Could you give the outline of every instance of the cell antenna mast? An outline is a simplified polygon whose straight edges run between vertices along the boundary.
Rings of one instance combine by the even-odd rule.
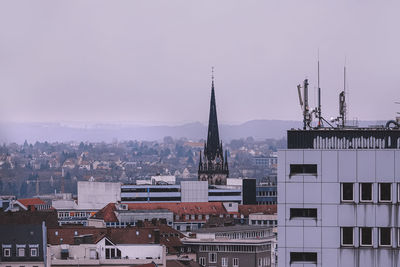
[[[321,114],[321,96],[320,79],[320,69],[319,58],[319,54],[318,56],[318,127],[320,127],[322,126],[321,119],[322,121]]]

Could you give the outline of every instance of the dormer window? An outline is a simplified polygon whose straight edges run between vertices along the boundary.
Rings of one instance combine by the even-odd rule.
[[[33,257],[37,257],[38,255],[38,248],[30,248],[30,256]]]
[[[18,255],[17,253],[18,257],[25,257],[25,248],[18,248],[17,251]]]
[[[6,257],[10,257],[11,255],[11,248],[4,248],[3,251],[3,256]]]

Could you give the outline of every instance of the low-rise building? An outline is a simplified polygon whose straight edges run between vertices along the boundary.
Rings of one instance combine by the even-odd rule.
[[[0,242],[1,246],[0,259],[0,267],[18,267],[25,266],[44,267],[46,260],[46,238],[45,240],[46,232],[46,227],[44,222],[40,223],[28,224],[0,224]]]
[[[62,227],[58,228],[50,228],[47,235],[48,239],[48,266],[130,266],[150,263],[154,262],[158,266],[166,266],[166,250],[165,246],[160,244],[160,234],[159,230],[150,228],[119,228],[115,229],[111,228],[75,227]]]
[[[197,260],[200,265],[206,267],[210,266],[225,267],[230,266],[234,267],[245,266],[249,266],[262,267],[273,266],[271,259],[273,256],[272,246],[274,238],[271,227],[249,226],[238,226],[219,227],[213,228],[205,228],[197,230],[195,236],[191,237],[186,237],[182,239],[183,243],[192,247],[192,249],[196,254]]]
[[[127,203],[119,204],[111,203],[109,204],[89,219],[89,225],[105,225],[108,227],[125,227],[129,225],[136,225],[139,220],[134,219],[140,217],[150,221],[154,219],[163,220],[175,229],[184,232],[189,232],[201,228],[211,216],[215,216],[223,218],[239,218],[238,207],[238,203],[206,202],[198,202],[194,203],[186,202],[179,202],[175,203]],[[130,221],[123,221],[121,219],[130,217]]]

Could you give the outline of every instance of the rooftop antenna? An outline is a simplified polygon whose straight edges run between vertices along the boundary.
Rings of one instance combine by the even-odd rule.
[[[321,96],[320,79],[320,69],[319,54],[319,50],[318,52],[318,62],[317,66],[318,70],[318,78],[317,82],[318,84],[318,111],[317,109],[318,117],[318,127],[321,127],[322,125],[322,121],[321,123],[322,118],[321,113]]]
[[[342,127],[344,128],[346,124],[346,107],[347,109],[346,100],[346,65],[346,61],[345,59],[344,72],[344,79],[343,92],[343,96],[340,96],[340,114],[342,118]]]

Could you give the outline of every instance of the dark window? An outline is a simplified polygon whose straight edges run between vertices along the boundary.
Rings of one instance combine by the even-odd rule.
[[[168,188],[162,187],[164,188],[150,188],[149,191],[152,192],[178,192],[180,191],[179,188]]]
[[[153,202],[168,201],[177,201],[177,202],[181,201],[181,197],[150,197],[150,199],[149,200]]]
[[[113,259],[116,258],[115,251],[115,249],[110,249],[111,255],[112,260]]]
[[[342,245],[345,246],[352,246],[353,244],[353,228],[351,227],[343,227],[342,230]]]
[[[305,218],[312,218],[316,219],[317,217],[317,209],[313,208],[314,209],[309,209],[295,208],[291,208],[290,211],[290,218],[294,218],[298,217]]]
[[[209,192],[209,194],[207,195],[212,196],[240,196],[241,194],[241,192],[231,192],[227,191],[229,192]]]
[[[360,201],[372,201],[372,183],[361,183],[360,186],[360,194],[361,198]]]
[[[317,175],[317,164],[290,164],[290,176],[300,174],[310,174]]]
[[[317,253],[311,252],[290,252],[290,263],[301,262],[310,262],[317,263]]]
[[[354,184],[352,183],[342,183],[342,201],[354,201],[353,190],[354,192],[353,188]]]
[[[391,244],[391,228],[379,228],[380,241],[379,245],[382,246],[390,246]]]
[[[391,183],[380,183],[379,186],[379,201],[384,202],[391,201]]]
[[[121,192],[124,192],[122,193],[127,192],[147,192],[147,188],[121,188]]]
[[[363,246],[371,246],[372,244],[372,228],[360,228],[360,245]]]
[[[138,201],[136,202],[142,201],[140,202],[146,201],[149,199],[146,197],[121,197],[122,201],[131,202]]]

